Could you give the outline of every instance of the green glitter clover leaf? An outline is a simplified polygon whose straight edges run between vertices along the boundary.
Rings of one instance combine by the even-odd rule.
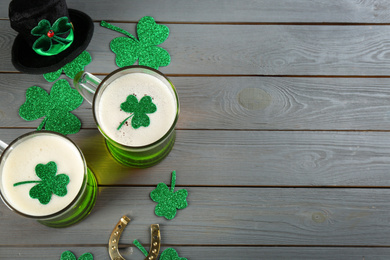
[[[61,133],[63,135],[77,133],[81,127],[81,121],[69,111],[71,111],[77,108],[82,104],[83,100],[82,96],[76,90],[71,88],[68,82],[64,79],[60,79],[53,85],[49,94],[42,88],[35,86],[28,88],[26,94],[26,102],[22,104],[19,110],[19,114],[24,120],[31,121],[36,120],[42,117],[45,117],[41,124],[38,126],[37,130],[41,130],[45,125],[45,129]]]
[[[187,258],[182,258],[178,256],[178,254],[175,249],[171,248],[167,248],[161,254],[159,259],[162,260],[187,260]],[[133,242],[140,251],[146,256],[148,256],[148,253],[145,248],[141,245],[139,241],[135,239]]]
[[[36,165],[35,170],[36,174],[42,181],[27,181],[15,183],[13,186],[17,186],[25,184],[34,183],[39,183],[31,188],[29,193],[30,197],[34,199],[38,199],[40,203],[45,205],[49,203],[53,194],[58,196],[63,197],[67,194],[67,189],[66,187],[70,180],[68,175],[61,173],[63,174],[56,175],[57,171],[57,164],[51,160],[48,164],[40,164]]]
[[[171,58],[168,52],[164,49],[157,46],[165,41],[169,35],[169,28],[164,25],[157,25],[153,17],[145,16],[138,21],[137,28],[138,41],[133,35],[120,28],[103,21],[101,22],[101,26],[114,30],[129,37],[118,37],[112,40],[110,44],[110,48],[116,55],[116,62],[117,66],[122,67],[132,65],[139,59],[139,65],[142,65],[157,69],[162,66],[167,66],[170,64]]]
[[[163,216],[167,219],[172,219],[176,216],[177,209],[182,209],[187,208],[188,204],[186,199],[188,195],[187,189],[182,189],[175,192],[174,191],[176,179],[176,172],[173,170],[172,175],[171,189],[169,189],[167,185],[163,183],[159,183],[156,188],[149,194],[152,200],[158,203],[155,208],[155,214],[158,216]]]
[[[50,72],[43,75],[46,80],[50,82],[54,82],[56,80],[61,76],[62,72],[63,71],[67,77],[74,79],[77,73],[85,69],[83,68],[88,65],[92,60],[91,56],[87,51],[83,51],[79,56],[74,59],[74,60],[67,64],[65,66],[54,72]]]
[[[147,250],[143,247],[137,239],[136,238],[133,242],[133,243],[146,257],[148,254]]]
[[[175,249],[171,248],[166,248],[161,254],[159,259],[162,260],[187,260],[187,258],[183,258],[178,256],[178,254]]]
[[[157,111],[156,105],[152,102],[152,98],[149,96],[143,96],[139,102],[135,95],[129,95],[125,102],[121,103],[120,108],[124,111],[128,113],[133,113],[123,121],[121,123],[117,129],[118,131],[122,127],[125,122],[132,116],[131,124],[134,129],[137,129],[142,126],[146,127],[150,125],[150,119],[147,114],[153,113]]]
[[[68,251],[64,251],[61,255],[61,256],[60,260],[76,260],[76,257],[72,252]],[[84,254],[80,256],[77,260],[93,260],[93,255],[90,253],[84,253]]]
[[[54,22],[53,26],[51,26],[50,22],[44,19],[39,22],[38,25],[31,30],[31,34],[34,36],[41,36],[33,43],[33,50],[39,50],[45,52],[49,51],[52,47],[54,41],[62,45],[68,44],[73,40],[63,38],[58,36],[64,34],[68,32],[73,28],[67,17],[61,17]]]

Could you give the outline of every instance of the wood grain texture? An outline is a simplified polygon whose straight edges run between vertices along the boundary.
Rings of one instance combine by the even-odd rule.
[[[235,77],[176,77],[169,77],[177,89],[181,105],[181,109],[177,128],[182,129],[259,130],[390,130],[390,100],[389,78],[321,78]],[[42,119],[31,121],[22,120],[18,115],[18,109],[25,101],[26,89],[31,86],[40,86],[49,92],[53,83],[49,83],[40,75],[2,74],[0,85],[0,127],[38,127]],[[96,128],[91,106],[85,100],[82,106],[72,112],[81,119],[83,128]],[[72,84],[72,80],[64,76]]]
[[[0,229],[6,234],[12,233],[12,236],[0,236],[0,245],[43,245],[54,242],[60,245],[78,245],[86,243],[100,245],[105,245],[113,228],[121,216],[128,215],[132,220],[121,236],[121,243],[129,245],[136,238],[142,243],[148,243],[150,239],[150,224],[159,223],[164,246],[191,245],[252,245],[301,245],[334,246],[388,246],[390,242],[388,220],[390,189],[286,189],[185,187],[188,191],[188,208],[179,211],[174,220],[167,220],[154,214],[155,203],[149,197],[149,193],[156,187],[102,187],[95,207],[87,219],[77,225],[63,229],[48,228],[32,220],[25,220],[9,210],[4,204],[0,205],[1,218]]]
[[[95,172],[99,185],[150,185],[155,186],[158,182],[170,183],[171,173],[175,169],[178,175],[177,184],[181,186],[271,186],[284,187],[309,186],[386,187],[390,187],[389,168],[390,138],[388,133],[374,132],[361,133],[357,132],[265,132],[241,131],[177,131],[177,138],[174,148],[166,159],[156,166],[146,169],[134,169],[123,166],[116,162],[107,151],[103,138],[97,130],[83,130],[77,134],[68,136],[80,146],[86,158],[88,165]],[[0,136],[7,143],[24,133],[32,129],[0,129]]]
[[[46,259],[49,260],[60,259],[61,254],[65,251],[71,251],[76,257],[76,259],[85,253],[90,252],[93,256],[95,260],[105,260],[110,259],[107,249],[103,246],[99,247],[87,247],[89,246],[81,247],[72,246],[64,247],[39,247],[36,246],[32,247],[0,247],[0,259],[17,259],[40,260]],[[132,248],[128,248],[130,249],[123,250],[123,256],[131,259]]]
[[[136,23],[142,16],[149,15],[170,28],[170,37],[160,46],[170,52],[172,63],[159,69],[168,75],[177,88],[181,104],[176,143],[168,157],[158,165],[147,169],[134,169],[122,166],[110,156],[92,118],[92,109],[86,102],[73,113],[82,120],[81,132],[68,136],[79,145],[99,182],[99,197],[91,215],[79,224],[65,229],[53,229],[17,215],[0,202],[0,259],[58,259],[63,250],[71,250],[78,256],[86,252],[94,253],[95,259],[108,259],[107,244],[110,233],[121,216],[126,214],[133,219],[121,237],[122,254],[128,259],[142,259],[141,253],[131,245],[136,238],[147,248],[150,240],[149,226],[155,223],[160,223],[163,247],[177,248],[180,256],[190,259],[300,259],[346,259],[390,259],[389,221],[390,109],[389,73],[390,63],[390,11],[387,0],[345,0],[335,1],[313,0],[251,0],[197,1],[67,0],[68,6],[88,13],[95,22],[95,31],[88,50],[94,60],[85,69],[102,77],[117,68],[114,54],[109,48],[110,41],[122,34],[100,27],[99,21],[107,20],[136,36]],[[17,72],[11,63],[11,49],[16,32],[10,28],[7,11],[10,0],[0,1],[0,139],[8,143],[22,134],[36,129],[41,120],[27,122],[18,117],[18,109],[25,99],[25,90],[36,84],[49,91],[52,84],[45,81],[41,75],[27,75]],[[169,185],[173,169],[177,172],[176,190],[187,188],[189,207],[179,211],[175,219],[169,221],[154,214],[155,203],[150,198],[150,193],[160,181]]]
[[[169,66],[160,68],[162,72],[170,74],[232,75],[356,75],[361,76],[374,75],[389,75],[390,59],[388,52],[390,45],[390,26],[329,26],[265,25],[261,26],[247,25],[210,25],[188,24],[170,24],[170,37],[160,46],[169,52],[172,60]],[[112,39],[123,35],[102,27],[95,23],[95,32],[91,43],[88,48],[92,56],[93,61],[87,68],[92,72],[107,73],[117,68],[114,62],[115,56],[109,48],[109,44]],[[5,48],[0,48],[0,58],[4,61],[0,65],[0,71],[15,71],[10,61],[10,49],[16,33],[9,26],[8,21],[0,21],[0,29],[3,33]],[[135,35],[135,23],[121,23],[117,25],[131,33]]]
[[[390,161],[389,156],[390,142],[388,133],[312,132],[278,132],[178,131],[176,144],[169,156],[160,164],[149,169],[141,170],[128,169],[114,162],[106,151],[103,138],[96,131],[94,136],[91,131],[88,138],[80,138],[78,142],[88,160],[90,166],[96,173],[101,184],[139,184],[154,185],[162,181],[168,183],[170,179],[170,172],[174,170],[178,172],[178,185],[247,186],[379,186],[390,187],[389,170]]]
[[[80,10],[88,14],[95,20],[137,21],[142,17],[146,15],[154,16],[157,20],[173,22],[205,22],[218,23],[223,22],[232,23],[236,22],[273,23],[388,23],[390,16],[388,10],[388,2],[385,0],[378,0],[374,1],[370,0],[343,0],[335,1],[313,0],[296,0],[292,1],[278,0],[245,0],[237,1],[233,0],[215,1],[211,0],[185,1],[168,0],[164,1],[150,0],[137,1],[133,0],[116,0],[112,1],[98,0],[67,0],[68,7]],[[9,0],[0,2],[0,18],[4,19],[8,18],[8,8]]]
[[[200,246],[202,247],[190,246],[175,246],[174,248],[178,253],[180,257],[185,257],[188,259],[205,259],[222,260],[227,259],[226,253],[230,260],[254,259],[271,260],[279,259],[300,260],[332,260],[336,259],[351,260],[361,259],[368,260],[388,260],[390,257],[390,250],[386,248],[332,248],[310,247],[242,247],[238,246],[232,247]],[[87,245],[84,247],[40,247],[36,246],[32,247],[2,247],[0,251],[0,259],[31,260],[49,260],[58,259],[62,252],[68,250],[79,256],[86,252],[92,253],[95,260],[101,260],[108,259],[108,255],[106,247],[92,247]],[[122,256],[128,259],[142,259],[142,254],[134,247],[127,247],[120,250]],[[160,253],[167,248],[162,247]]]

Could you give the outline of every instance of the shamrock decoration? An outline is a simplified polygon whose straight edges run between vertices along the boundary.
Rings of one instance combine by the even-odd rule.
[[[175,184],[176,180],[176,172],[173,170],[172,175],[171,189],[170,191],[166,184],[162,183],[158,184],[156,189],[155,189],[149,194],[152,200],[158,203],[155,208],[155,214],[159,216],[163,216],[167,219],[172,219],[176,216],[177,209],[182,209],[187,208],[188,204],[186,200],[188,193],[186,189],[182,189],[175,192],[174,191]]]
[[[160,25],[156,24],[154,18],[149,16],[145,16],[138,21],[137,28],[138,41],[133,35],[118,27],[112,25],[104,21],[101,22],[101,26],[114,30],[129,37],[118,37],[112,40],[110,44],[110,48],[116,55],[116,64],[120,67],[132,65],[139,59],[139,65],[142,65],[157,69],[161,66],[165,66],[169,65],[171,59],[169,53],[163,48],[156,46],[164,42],[169,37],[169,28],[164,25]]]
[[[71,88],[68,82],[64,79],[60,79],[51,87],[50,95],[42,88],[35,86],[28,88],[26,94],[26,102],[22,104],[19,110],[19,115],[24,119],[28,121],[36,120],[42,117],[45,117],[41,124],[38,126],[37,130],[41,130],[45,125],[45,129],[61,133],[65,135],[76,133],[80,130],[81,124],[80,120],[70,112],[78,107],[82,104],[83,100],[82,96],[76,90]]]
[[[160,260],[187,260],[187,258],[182,258],[178,256],[178,254],[175,249],[171,248],[166,248],[160,256]]]
[[[71,62],[65,65],[65,66],[54,72],[47,73],[43,75],[46,80],[50,82],[52,82],[58,79],[63,70],[67,77],[74,79],[77,73],[83,70],[85,66],[89,64],[92,60],[91,56],[87,51],[83,51],[80,55]]]
[[[61,256],[60,260],[76,260],[76,259],[75,255],[71,252],[70,251],[66,251],[62,253]],[[93,260],[93,255],[90,253],[84,253],[84,254],[80,256],[77,260]]]
[[[38,25],[31,30],[31,34],[34,36],[40,36],[34,43],[32,47],[34,51],[35,51],[39,54],[44,55],[52,55],[48,53],[53,47],[53,40],[60,45],[58,49],[54,50],[56,54],[67,48],[73,41],[73,35],[72,24],[69,22],[67,17],[61,17],[54,22],[53,27],[48,20],[44,19],[39,22]],[[71,31],[67,38],[62,38],[57,35],[62,35],[69,32]]]
[[[150,118],[145,114],[149,113],[153,113],[157,111],[156,105],[152,102],[152,98],[149,96],[143,96],[139,102],[135,95],[129,95],[125,102],[121,103],[120,108],[124,111],[128,113],[133,113],[123,121],[121,123],[117,129],[118,131],[122,127],[125,122],[132,116],[131,124],[134,129],[137,129],[142,126],[146,127],[150,125]]]
[[[147,251],[136,238],[133,242],[133,243],[146,257],[148,254],[148,252]]]
[[[187,260],[187,258],[182,258],[178,256],[178,254],[175,249],[171,248],[167,248],[161,254],[159,259],[162,260]],[[135,239],[133,243],[145,256],[148,256],[148,253],[145,248],[141,245],[139,241]]]
[[[70,180],[68,175],[62,174],[56,175],[57,171],[57,164],[52,161],[46,164],[40,164],[36,165],[35,170],[36,174],[42,181],[27,181],[15,183],[13,186],[17,186],[25,184],[34,183],[39,183],[31,188],[29,193],[30,197],[34,199],[38,199],[40,203],[45,205],[49,203],[51,199],[52,193],[58,196],[63,197],[67,194],[67,189],[66,187]]]

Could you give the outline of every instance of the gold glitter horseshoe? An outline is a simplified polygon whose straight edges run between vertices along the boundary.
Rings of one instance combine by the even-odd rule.
[[[131,219],[124,215],[116,225],[110,237],[109,242],[109,249],[108,247],[110,258],[113,260],[125,260],[119,252],[118,247],[120,237],[124,229],[130,221]],[[161,240],[160,230],[158,224],[151,224],[151,245],[150,250],[148,254],[144,260],[156,260],[159,253]]]

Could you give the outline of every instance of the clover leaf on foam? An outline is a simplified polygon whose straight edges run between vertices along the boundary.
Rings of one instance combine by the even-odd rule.
[[[131,124],[134,129],[137,129],[142,126],[146,127],[150,125],[150,119],[148,115],[157,111],[157,107],[153,102],[150,96],[143,96],[139,102],[135,95],[129,95],[125,102],[121,103],[120,108],[124,111],[132,114],[121,122],[121,123],[117,129],[118,131],[128,119],[132,117]]]
[[[25,184],[34,183],[39,183],[32,187],[29,192],[30,197],[34,199],[38,199],[40,203],[45,205],[49,203],[52,197],[52,193],[63,198],[67,193],[67,187],[66,187],[70,180],[68,175],[64,174],[60,174],[56,175],[57,171],[57,164],[51,160],[48,164],[40,164],[36,165],[35,170],[36,175],[42,180],[30,181],[25,181],[16,183],[12,186],[17,186]]]

